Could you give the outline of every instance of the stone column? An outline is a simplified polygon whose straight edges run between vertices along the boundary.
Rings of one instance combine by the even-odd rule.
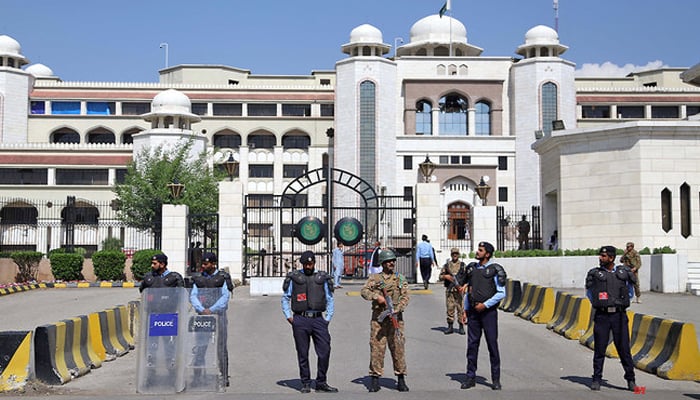
[[[162,241],[161,250],[168,258],[168,269],[178,272],[184,277],[186,272],[188,241],[187,227],[188,207],[184,205],[163,204],[162,209]]]
[[[482,241],[487,241],[497,247],[497,230],[496,219],[497,217],[496,206],[475,206],[473,209],[473,230],[472,251],[475,251],[478,247],[478,243]]]
[[[441,247],[440,243],[441,211],[440,184],[436,182],[418,183],[416,186],[416,200],[415,204],[416,210],[416,239],[418,243],[423,235],[427,235],[436,252],[437,259],[441,261]],[[414,256],[412,261],[416,270],[416,275],[417,283],[422,283],[422,278],[417,263],[414,249]],[[434,267],[431,276],[431,282],[437,282],[439,271],[438,267]]]
[[[243,253],[244,249],[243,244],[243,188],[241,180],[237,179],[232,182],[228,181],[219,182],[219,267],[228,270],[233,279],[238,279],[242,280]]]

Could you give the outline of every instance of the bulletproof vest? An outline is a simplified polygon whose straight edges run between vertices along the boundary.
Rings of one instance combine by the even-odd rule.
[[[291,307],[293,312],[302,312],[310,310],[319,311],[326,311],[326,300],[325,287],[330,277],[324,272],[317,272],[310,276],[305,275],[303,272],[295,271],[289,274],[285,282],[284,289],[286,290],[291,279],[292,285],[292,294],[291,298],[292,302]]]
[[[220,272],[213,275],[206,276],[202,274],[203,275],[194,276],[193,279],[196,286],[201,289],[222,288],[226,282],[226,277]],[[220,291],[210,290],[198,291],[198,297],[204,308],[211,308],[221,296]]]
[[[171,272],[164,276],[155,274],[154,272],[150,272],[145,275],[142,282],[140,288],[140,292],[147,288],[152,287],[156,288],[161,287],[175,287],[182,286],[178,283],[183,280],[177,272]]]
[[[628,267],[619,266],[616,270],[612,272],[602,267],[591,269],[586,278],[586,288],[591,292],[591,303],[594,308],[619,307],[626,308],[630,306],[629,290],[627,286],[627,281],[633,281],[632,274]]]
[[[482,303],[484,302],[496,294],[497,290],[494,278],[498,272],[496,266],[498,264],[491,264],[486,267],[487,268],[479,269],[474,268],[470,270],[468,280],[470,282],[471,288],[469,298],[471,303]]]

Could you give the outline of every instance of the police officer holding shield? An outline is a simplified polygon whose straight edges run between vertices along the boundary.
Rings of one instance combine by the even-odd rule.
[[[633,295],[633,288],[636,281],[636,277],[629,267],[621,265],[615,266],[616,248],[612,246],[602,246],[599,252],[599,266],[590,270],[586,277],[586,294],[591,303],[594,310],[594,341],[593,374],[590,390],[599,391],[601,385],[606,349],[608,345],[610,332],[612,332],[614,345],[620,357],[624,372],[624,376],[629,390],[634,391],[636,386],[633,360],[630,349],[628,319],[626,310],[630,305],[630,300]]]
[[[201,263],[202,273],[193,277],[193,285],[190,295],[190,302],[198,315],[218,315],[216,328],[217,334],[219,370],[223,379],[223,384],[229,387],[228,372],[227,329],[227,310],[230,297],[230,291],[234,288],[229,289],[230,276],[217,268],[217,257],[214,253],[208,252],[202,255]],[[208,341],[201,343],[196,343],[194,350],[194,366],[203,366],[208,345]],[[193,385],[203,384],[203,368],[195,368]]]
[[[308,356],[310,340],[313,339],[317,360],[316,392],[324,392],[333,393],[338,392],[337,388],[328,385],[326,376],[329,364],[331,345],[331,339],[328,327],[334,313],[334,303],[333,292],[334,286],[332,277],[323,271],[315,271],[315,254],[309,250],[301,253],[300,262],[303,266],[303,270],[295,270],[289,273],[283,282],[283,294],[281,302],[283,314],[292,327],[299,367],[301,383],[301,393],[310,393],[311,389],[310,370]]]

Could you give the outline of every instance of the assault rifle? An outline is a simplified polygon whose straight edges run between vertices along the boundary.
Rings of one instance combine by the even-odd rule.
[[[383,295],[385,299],[387,308],[378,316],[377,321],[381,324],[388,316],[391,320],[392,324],[394,328],[395,335],[397,340],[402,341],[402,336],[401,332],[399,328],[400,326],[394,309],[393,302],[391,298],[387,293],[386,288],[383,288]]]

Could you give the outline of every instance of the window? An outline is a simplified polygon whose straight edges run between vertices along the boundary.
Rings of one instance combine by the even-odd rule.
[[[87,136],[87,142],[89,143],[112,144],[116,143],[115,136],[113,133],[105,130],[96,130],[91,132]]]
[[[439,100],[440,117],[439,132],[440,135],[451,136],[463,136],[468,134],[468,116],[467,112],[468,104],[467,100],[463,96],[456,94],[449,94]]]
[[[403,169],[406,170],[412,170],[413,168],[412,156],[403,156]]]
[[[680,188],[680,205],[681,227],[681,234],[684,238],[688,238],[691,234],[691,215],[690,192],[690,186],[684,182]]]
[[[296,178],[306,173],[308,166],[306,165],[284,165],[283,168],[283,177],[286,178]]]
[[[53,101],[51,104],[51,110],[52,114],[61,115],[65,114],[78,115],[80,114],[80,101]]]
[[[45,114],[45,102],[43,101],[31,101],[30,106],[30,114],[34,115],[38,115]]]
[[[687,106],[686,109],[686,115],[689,116],[695,115],[700,113],[700,106]]]
[[[77,224],[92,225],[97,225],[99,220],[99,211],[93,206],[82,206],[69,207],[67,206],[62,209],[61,214],[62,224],[73,222]]]
[[[207,115],[208,109],[208,104],[206,103],[192,103],[191,106],[191,112],[196,115],[203,116]]]
[[[644,106],[618,106],[617,111],[620,118],[633,118],[640,119],[644,118]]]
[[[122,133],[122,144],[133,144],[133,135],[137,134],[141,132],[141,129],[137,128],[133,128]]]
[[[552,130],[552,121],[557,120],[558,109],[557,90],[557,86],[551,82],[546,82],[542,87],[541,101],[542,107],[541,113],[542,123],[542,129],[545,134],[551,134]]]
[[[506,156],[499,156],[498,159],[498,170],[502,170],[503,171],[508,170],[508,160]]]
[[[274,174],[274,170],[272,165],[249,165],[249,178],[273,178]]]
[[[240,135],[231,133],[231,134],[218,133],[213,136],[213,143],[215,147],[220,148],[227,148],[236,149],[240,148],[242,139]]]
[[[450,164],[460,164],[460,156],[450,156]]]
[[[274,198],[272,194],[248,194],[247,197],[247,205],[250,207],[272,207],[274,204]]]
[[[661,213],[662,229],[668,233],[672,228],[672,196],[671,192],[668,188],[664,188],[661,192]]]
[[[127,173],[127,169],[119,168],[115,170],[115,180],[117,184],[124,184]]]
[[[88,115],[115,115],[115,102],[87,102],[86,107],[86,111]]]
[[[654,118],[673,119],[677,119],[680,117],[679,106],[651,106],[651,117]]]
[[[301,207],[306,207],[308,204],[308,198],[307,194],[297,194],[293,195],[287,195],[282,197],[282,207],[290,207],[294,206]]]
[[[39,168],[0,168],[0,184],[15,185],[47,185],[48,170]]]
[[[411,186],[404,186],[403,189],[403,199],[406,201],[410,201],[413,197],[413,187]]]
[[[432,106],[430,102],[423,100],[416,103],[416,135],[432,135]]]
[[[307,150],[310,145],[310,139],[308,136],[286,135],[282,138],[282,145],[284,149],[298,149]]]
[[[477,102],[475,109],[475,131],[476,136],[491,136],[491,108],[489,104],[485,102]]]
[[[108,185],[108,169],[56,169],[56,185]]]
[[[376,129],[376,85],[370,81],[363,81],[360,85],[359,135],[360,137],[359,149],[360,159],[360,177],[372,185],[376,184],[376,166],[375,162],[376,155],[375,151],[377,134]]]
[[[439,160],[438,163],[441,164],[449,164],[449,156],[439,156]]]
[[[214,103],[212,106],[212,112],[214,116],[242,116],[242,104],[238,103]]]
[[[252,103],[248,105],[248,116],[276,116],[277,112],[277,104],[271,103],[273,104],[267,103]]]
[[[276,140],[275,136],[271,135],[249,135],[247,141],[249,147],[256,149],[268,149],[272,150],[276,144]]]
[[[413,231],[413,219],[409,218],[404,218],[403,221],[403,233],[406,234],[411,234]]]
[[[147,102],[122,102],[122,115],[140,115],[148,113],[151,111],[151,104]]]
[[[329,79],[320,79],[320,84],[326,86],[326,85],[330,85],[331,84],[331,80]]]
[[[61,130],[54,132],[51,136],[51,143],[80,143],[80,135],[76,132],[69,129]]]
[[[311,104],[282,104],[282,116],[289,116],[306,117],[311,116]]]
[[[320,113],[321,117],[333,117],[334,115],[334,104],[330,103],[332,104],[321,104],[320,107]]]
[[[35,207],[25,203],[13,203],[13,204],[4,206],[0,211],[0,225],[9,225],[22,224],[37,225],[38,211]]]
[[[508,200],[508,187],[498,187],[498,201],[501,202],[507,202]]]
[[[582,118],[586,119],[593,118],[603,118],[610,119],[610,107],[605,105],[589,105],[587,106],[582,106]]]

